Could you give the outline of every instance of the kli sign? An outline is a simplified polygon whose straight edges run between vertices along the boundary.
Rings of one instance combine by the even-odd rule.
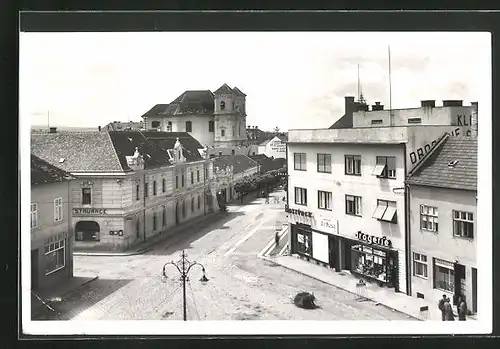
[[[389,248],[392,247],[392,243],[391,240],[390,240],[385,237],[378,237],[367,234],[361,233],[359,230],[355,235],[357,239],[358,239],[371,245],[376,245]]]

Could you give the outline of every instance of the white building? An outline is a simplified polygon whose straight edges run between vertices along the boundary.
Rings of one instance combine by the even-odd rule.
[[[465,296],[470,311],[477,312],[477,156],[477,138],[459,138],[445,137],[417,166],[408,177],[410,209],[409,237],[411,241],[411,296],[428,299],[436,303],[446,293],[455,304],[458,295]]]
[[[263,154],[270,158],[286,158],[286,143],[287,137],[277,135],[273,137],[264,141],[258,145],[258,154]]]
[[[348,108],[343,119],[350,118],[352,125],[339,128],[307,130],[290,130],[288,136],[287,164],[289,173],[287,208],[289,215],[291,252],[337,270],[349,270],[357,275],[386,286],[395,287],[396,291],[406,293],[410,291],[407,267],[409,263],[409,240],[407,236],[407,213],[408,197],[405,187],[405,181],[409,172],[422,157],[447,133],[464,134],[471,126],[458,124],[456,113],[470,114],[472,107],[455,107],[456,101],[453,107],[439,107],[440,113],[432,111],[433,107],[424,104],[419,113],[412,109],[393,111],[377,110],[369,113],[366,105],[358,105],[362,110],[348,115]],[[386,120],[388,125],[371,122],[371,120]],[[420,115],[420,124],[409,120]],[[446,115],[435,118],[424,117],[425,113],[429,115]],[[399,114],[398,118],[391,117],[390,113]]]

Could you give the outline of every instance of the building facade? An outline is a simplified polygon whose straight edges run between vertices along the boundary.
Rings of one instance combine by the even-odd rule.
[[[407,214],[409,194],[405,187],[405,182],[409,173],[446,135],[457,136],[471,134],[469,122],[465,125],[458,122],[465,108],[470,111],[472,107],[457,107],[458,102],[454,101],[453,106],[442,107],[440,113],[448,117],[432,118],[421,117],[420,123],[408,121],[419,113],[411,110],[400,110],[398,119],[376,103],[375,111],[369,112],[365,103],[355,104],[356,109],[346,109],[346,115],[329,129],[301,130],[290,130],[288,136],[287,164],[288,180],[287,211],[289,215],[291,253],[338,270],[349,270],[356,275],[404,293],[411,293],[409,270],[411,263],[410,244]],[[379,112],[387,113],[388,123],[381,126],[370,121],[383,119]],[[425,108],[435,108],[426,106],[419,109],[422,114]]]
[[[39,158],[31,154],[31,192],[30,215],[31,241],[31,290],[35,291],[59,284],[73,276],[73,240],[70,196],[72,183],[72,177],[67,173]]]
[[[110,250],[125,250],[138,243],[159,234],[169,234],[173,227],[206,212],[203,187],[206,162],[202,154],[201,144],[185,133],[180,134],[132,131],[117,131],[76,134],[57,133],[44,135],[36,134],[32,135],[32,150],[48,161],[65,169],[76,177],[75,184],[71,191],[72,213],[72,222],[75,233],[75,249]]]
[[[282,159],[286,158],[286,137],[282,136],[277,136],[277,135],[259,144],[258,149],[258,154],[263,154],[270,158],[276,158],[274,159],[282,158]]]
[[[411,268],[411,296],[428,299],[436,303],[446,293],[455,305],[458,295],[464,296],[471,312],[477,312],[477,200],[477,138],[457,138],[445,137],[414,170],[407,179],[410,201],[410,231],[412,263]]]

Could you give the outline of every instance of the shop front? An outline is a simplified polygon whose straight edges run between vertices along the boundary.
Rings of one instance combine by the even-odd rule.
[[[398,264],[398,252],[392,249],[392,241],[384,237],[379,237],[366,234],[359,231],[355,234],[356,239],[354,244],[350,243],[350,271],[359,276],[373,281],[377,283],[381,286],[392,287],[398,288],[398,274],[397,270]]]

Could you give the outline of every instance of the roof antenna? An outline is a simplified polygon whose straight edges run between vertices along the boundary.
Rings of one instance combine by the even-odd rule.
[[[362,91],[362,87],[360,81],[360,67],[358,63],[358,102],[362,104],[365,104],[365,102]]]
[[[392,88],[391,69],[391,59],[390,44],[388,47],[388,60],[389,80],[389,104],[390,122],[390,126],[393,126],[394,122],[393,121],[392,100]]]

